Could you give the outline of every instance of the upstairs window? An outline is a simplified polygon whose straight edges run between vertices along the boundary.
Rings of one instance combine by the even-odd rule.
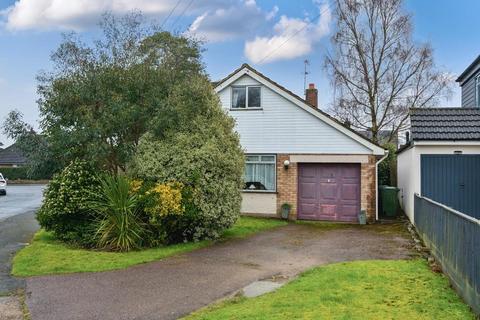
[[[243,86],[241,87],[232,87],[232,100],[231,109],[250,109],[261,108],[261,87],[257,86]]]

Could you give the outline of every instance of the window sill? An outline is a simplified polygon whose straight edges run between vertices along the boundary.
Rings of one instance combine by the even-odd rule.
[[[241,190],[242,193],[254,193],[271,194],[277,194],[277,191],[263,190]]]
[[[259,108],[231,108],[228,110],[233,111],[256,111],[263,110],[263,108],[261,107]]]

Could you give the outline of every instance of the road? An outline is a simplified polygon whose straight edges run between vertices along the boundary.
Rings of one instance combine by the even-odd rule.
[[[7,189],[7,196],[0,196],[0,221],[6,218],[20,214],[22,214],[36,210],[40,206],[42,199],[42,193],[45,185],[10,185]]]
[[[42,193],[45,185],[16,185],[8,187],[6,196],[0,196],[0,296],[7,294],[12,291],[23,287],[25,282],[21,279],[15,279],[10,276],[11,259],[16,251],[23,247],[26,243],[30,241],[33,234],[39,227],[35,219],[35,213],[42,201]]]

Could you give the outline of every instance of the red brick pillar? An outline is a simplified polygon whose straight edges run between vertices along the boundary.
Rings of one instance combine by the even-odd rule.
[[[376,156],[369,156],[369,160],[368,163],[361,163],[361,209],[366,210],[367,220],[370,223],[374,223],[376,219],[376,183],[375,170]]]
[[[284,166],[284,160],[290,160],[290,156],[286,154],[278,154],[277,157],[277,214],[280,215],[281,207],[283,203],[288,203],[293,206],[290,215],[290,220],[296,220],[297,214],[297,163],[291,162],[287,170]]]

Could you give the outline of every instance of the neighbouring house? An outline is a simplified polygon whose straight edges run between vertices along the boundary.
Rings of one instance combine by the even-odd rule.
[[[4,149],[0,150],[0,168],[11,168],[20,167],[26,164],[26,158],[15,143],[10,146]]]
[[[479,218],[480,217],[480,108],[423,108],[410,110],[410,120],[411,126],[407,143],[399,149],[397,157],[397,166],[398,186],[400,190],[400,202],[403,209],[411,221],[414,222],[414,193],[424,196],[464,213]]]
[[[236,121],[236,129],[240,136],[240,142],[246,153],[245,186],[242,195],[242,213],[247,214],[275,216],[279,214],[281,206],[286,203],[292,205],[290,219],[323,220],[357,222],[360,211],[365,210],[369,223],[378,219],[377,204],[377,164],[387,155],[384,149],[347,127],[318,108],[317,90],[312,83],[306,91],[306,99],[301,98],[246,64],[245,64],[214,85],[223,107]]]
[[[471,108],[480,108],[480,54],[466,69],[456,80],[460,85],[461,89],[461,103],[462,107]]]

